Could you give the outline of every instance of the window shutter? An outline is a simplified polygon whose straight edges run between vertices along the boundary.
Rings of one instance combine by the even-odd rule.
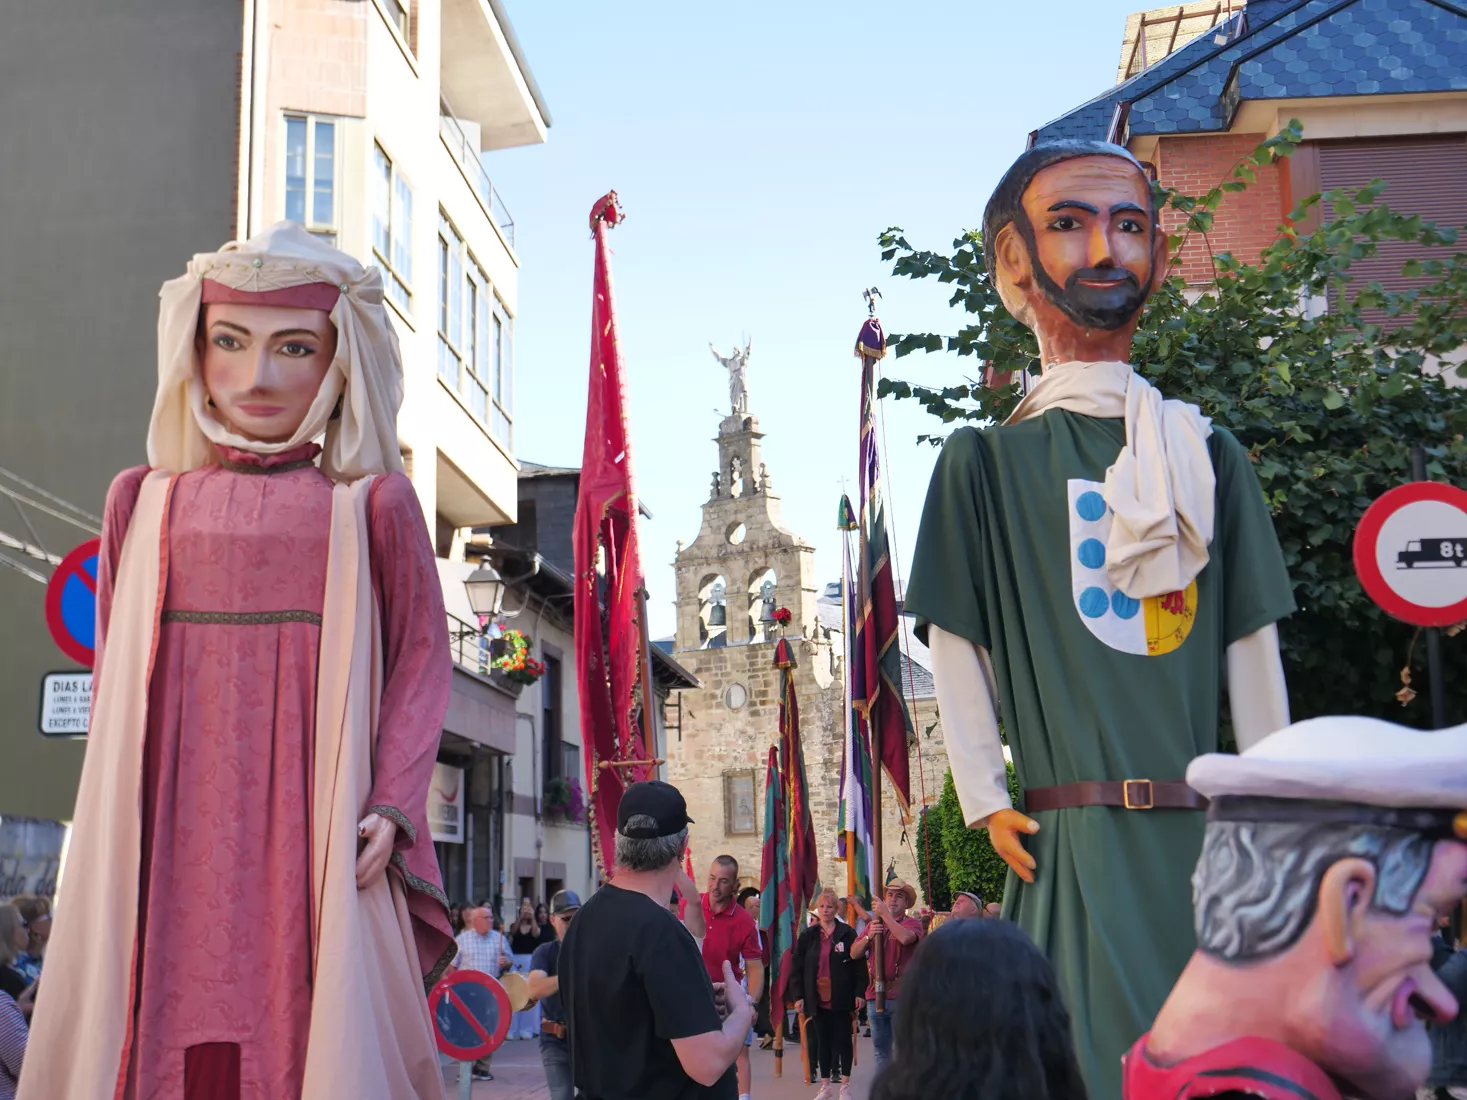
[[[1400,138],[1375,138],[1317,142],[1319,187],[1325,192],[1335,188],[1360,189],[1377,177],[1387,184],[1380,200],[1398,213],[1416,215],[1445,227],[1467,230],[1467,134],[1423,135]],[[1408,259],[1442,259],[1467,248],[1467,231],[1462,240],[1453,248],[1430,248],[1402,241],[1380,242],[1376,255],[1351,265],[1352,289],[1357,292],[1368,282],[1377,282],[1392,292],[1428,285],[1430,278],[1404,278],[1400,269]],[[1362,315],[1365,321],[1376,324],[1402,323],[1406,318],[1389,319],[1383,311],[1369,310]]]

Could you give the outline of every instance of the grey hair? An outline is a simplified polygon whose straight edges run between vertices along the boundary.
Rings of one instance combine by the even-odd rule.
[[[657,838],[637,838],[625,836],[619,830],[615,836],[615,865],[631,871],[657,871],[678,860],[681,856],[686,844],[688,832],[685,828],[676,834]],[[655,818],[648,815],[632,815],[625,824],[628,828],[637,829],[655,828],[658,824]]]
[[[1193,877],[1195,928],[1199,948],[1206,954],[1230,962],[1248,962],[1275,955],[1292,947],[1313,919],[1321,879],[1332,864],[1348,858],[1362,858],[1374,863],[1378,875],[1371,907],[1396,915],[1407,912],[1430,867],[1434,840],[1415,832],[1378,826],[1309,822],[1248,822],[1220,821],[1207,824],[1201,855]]]

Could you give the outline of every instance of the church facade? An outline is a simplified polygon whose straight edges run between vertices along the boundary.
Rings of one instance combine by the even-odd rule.
[[[682,691],[680,731],[668,737],[666,775],[685,794],[694,823],[690,828],[690,846],[699,885],[714,857],[727,853],[739,860],[741,885],[759,886],[764,824],[764,791],[768,750],[778,740],[779,686],[773,648],[781,632],[772,619],[776,608],[788,608],[792,620],[783,630],[795,653],[794,680],[821,882],[845,894],[846,866],[835,858],[844,729],[844,668],[839,584],[820,583],[814,573],[814,547],[785,526],[760,446],[764,435],[745,398],[718,426],[717,464],[697,537],[686,546],[680,542],[675,561],[677,630],[670,647],[677,661],[698,679],[700,688]],[[921,801],[924,780],[928,802],[937,803],[946,766],[930,673],[914,652],[906,662],[908,699],[921,748],[919,777],[917,742],[912,743],[913,811]],[[902,877],[916,885],[915,822],[905,830],[889,789],[885,802],[884,855]]]

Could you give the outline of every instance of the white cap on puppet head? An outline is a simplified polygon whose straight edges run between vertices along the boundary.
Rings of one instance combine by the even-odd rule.
[[[1467,725],[1432,731],[1413,729],[1364,716],[1318,717],[1294,724],[1263,739],[1241,755],[1209,754],[1196,758],[1187,769],[1187,783],[1210,800],[1236,798],[1309,801],[1406,810],[1450,811],[1458,814],[1467,808]]]
[[[159,340],[159,384],[148,435],[148,459],[152,467],[177,474],[214,462],[213,443],[264,454],[289,450],[325,434],[321,470],[336,481],[403,470],[397,439],[397,415],[403,398],[403,372],[398,340],[386,316],[380,273],[321,241],[294,223],[282,222],[245,241],[228,242],[218,252],[195,255],[185,274],[164,284],[160,293]],[[338,335],[336,356],[299,430],[287,441],[267,444],[237,435],[210,414],[198,363],[196,337],[206,282],[218,299],[280,305],[308,304],[328,310]],[[340,397],[341,416],[331,419]]]

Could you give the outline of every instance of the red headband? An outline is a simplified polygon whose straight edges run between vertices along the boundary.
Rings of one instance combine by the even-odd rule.
[[[333,309],[341,294],[341,289],[335,284],[321,282],[302,284],[280,289],[255,292],[237,289],[211,279],[203,279],[202,284],[202,305],[224,303],[323,310],[328,312]]]

